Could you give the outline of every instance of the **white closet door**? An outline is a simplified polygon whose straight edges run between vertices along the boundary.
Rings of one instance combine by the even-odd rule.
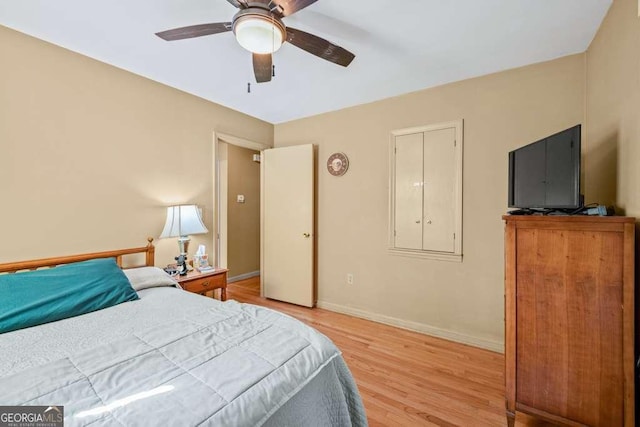
[[[395,207],[395,222],[394,226],[395,234],[395,247],[409,249],[422,249],[422,244],[423,176],[423,133],[397,136],[395,140]]]
[[[423,250],[446,252],[454,252],[455,215],[456,177],[455,139],[457,134],[454,127],[424,132],[424,196],[423,207],[424,223],[421,246]]]
[[[262,193],[263,243],[261,277],[265,297],[309,307],[314,306],[314,157],[313,144],[263,150],[262,169]]]

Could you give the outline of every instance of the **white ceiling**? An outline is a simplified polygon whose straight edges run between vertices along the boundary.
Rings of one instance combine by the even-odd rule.
[[[255,84],[250,54],[238,45],[231,32],[194,39],[166,42],[155,36],[154,32],[194,24],[229,21],[237,10],[224,0],[0,0],[0,24],[267,121],[278,123],[377,100],[434,86],[585,51],[613,0],[321,0],[296,14],[284,19],[285,24],[318,35],[355,53],[357,57],[347,69],[315,57],[287,43],[273,56],[277,75],[271,83]],[[247,93],[248,81],[253,82],[251,94]]]

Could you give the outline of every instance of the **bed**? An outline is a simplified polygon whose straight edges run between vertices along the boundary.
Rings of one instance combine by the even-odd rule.
[[[0,326],[10,330],[0,333],[0,405],[64,406],[64,425],[181,426],[366,426],[366,416],[354,381],[339,351],[328,338],[293,318],[272,310],[231,300],[224,302],[183,291],[167,274],[154,267],[154,249],[151,240],[145,247],[0,265]],[[29,290],[30,275],[49,274],[57,277],[45,280],[35,277],[43,284],[35,298],[49,303],[44,296],[58,279],[66,287],[75,269],[111,263],[125,276],[136,296],[126,289],[129,300],[104,308],[33,326],[22,328],[11,323],[11,319],[29,314],[29,306],[16,316],[11,312],[20,302],[12,303],[10,292],[18,293],[17,285]],[[146,258],[143,267],[121,269],[124,258],[133,254]],[[76,292],[81,294],[94,286],[94,276]],[[90,304],[105,298],[89,296]],[[66,295],[61,303],[75,298]],[[91,306],[83,302],[74,308]]]

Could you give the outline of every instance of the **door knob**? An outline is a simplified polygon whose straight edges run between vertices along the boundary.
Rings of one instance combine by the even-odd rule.
[[[310,237],[310,233],[303,233],[303,235],[305,238],[309,238]]]
[[[432,222],[433,221],[429,220],[428,219],[427,224],[432,224]]]

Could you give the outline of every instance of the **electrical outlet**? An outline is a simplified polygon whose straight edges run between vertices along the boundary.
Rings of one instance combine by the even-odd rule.
[[[352,285],[354,284],[354,275],[352,273],[348,273],[347,276],[347,284]]]

